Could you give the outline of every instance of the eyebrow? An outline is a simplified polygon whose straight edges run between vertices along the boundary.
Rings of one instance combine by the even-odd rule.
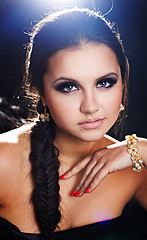
[[[78,81],[74,79],[66,77],[60,77],[56,79],[54,83],[55,84],[60,81],[64,80],[67,81],[71,81],[77,83],[78,83]],[[117,74],[113,72],[109,73],[100,77],[95,80],[98,81],[104,78],[110,77],[114,77],[114,76],[118,78],[118,74]]]

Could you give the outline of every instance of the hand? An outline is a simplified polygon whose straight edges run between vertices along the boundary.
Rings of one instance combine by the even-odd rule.
[[[132,164],[131,159],[130,161],[130,156],[127,150],[127,146],[126,141],[125,141],[118,143],[108,146],[105,148],[97,151],[83,159],[79,162],[72,168],[60,177],[60,179],[68,179],[79,172],[84,169],[86,171],[85,172],[79,184],[76,188],[71,194],[71,196],[81,196],[85,193],[92,192],[98,185],[107,175],[108,174],[127,168],[131,166]]]

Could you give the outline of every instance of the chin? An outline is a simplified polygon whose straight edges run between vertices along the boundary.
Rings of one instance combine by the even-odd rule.
[[[100,140],[104,137],[105,133],[106,132],[97,132],[95,133],[91,133],[90,135],[90,133],[82,135],[80,138],[82,141],[89,142],[96,142]]]

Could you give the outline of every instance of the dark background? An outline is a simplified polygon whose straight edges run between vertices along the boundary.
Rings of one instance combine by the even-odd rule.
[[[6,97],[10,102],[22,80],[22,76],[25,54],[24,46],[29,40],[28,36],[24,34],[24,31],[29,28],[38,20],[45,16],[45,12],[62,8],[63,6],[68,7],[77,5],[82,7],[95,8],[104,13],[108,12],[111,8],[112,0],[70,0],[4,0],[0,0],[0,96]],[[117,24],[119,30],[126,50],[130,65],[130,76],[129,99],[129,111],[126,120],[126,125],[122,135],[136,133],[138,136],[147,137],[147,129],[146,125],[147,119],[147,67],[147,0],[113,0],[114,5],[113,9],[106,17]]]

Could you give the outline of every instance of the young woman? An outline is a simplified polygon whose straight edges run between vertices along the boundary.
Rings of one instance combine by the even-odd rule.
[[[132,239],[132,235],[127,230],[127,225],[121,214],[126,204],[134,197],[143,207],[147,209],[147,193],[146,189],[147,177],[145,166],[147,166],[147,139],[138,139],[134,136],[130,136],[128,142],[119,142],[106,134],[119,118],[123,118],[121,110],[125,107],[127,97],[128,63],[119,35],[110,23],[98,13],[85,9],[78,9],[74,8],[50,14],[36,25],[30,34],[30,42],[27,47],[26,58],[26,70],[24,79],[25,93],[29,101],[28,106],[32,106],[31,112],[36,116],[37,110],[40,114],[39,119],[30,124],[24,126],[1,135],[0,156],[0,235],[2,239],[49,239],[53,238],[58,239],[120,239]],[[141,172],[133,171],[132,166],[135,157],[134,169]]]

